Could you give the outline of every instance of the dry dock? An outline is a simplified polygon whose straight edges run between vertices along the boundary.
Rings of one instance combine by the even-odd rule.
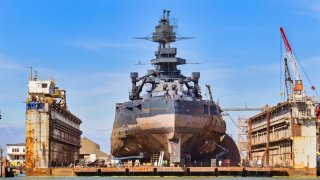
[[[287,54],[284,58],[286,77],[286,101],[279,103],[273,107],[265,106],[261,112],[247,119],[239,118],[238,126],[239,132],[238,149],[229,135],[225,134],[226,123],[222,118],[220,106],[214,102],[210,94],[210,101],[203,100],[198,87],[200,73],[194,72],[191,77],[181,79],[182,75],[176,70],[177,65],[185,64],[185,59],[175,58],[176,49],[163,42],[174,42],[176,37],[173,31],[173,27],[169,25],[169,11],[164,11],[164,17],[156,28],[155,37],[159,37],[164,33],[164,40],[153,39],[154,43],[159,41],[161,48],[156,53],[157,58],[152,60],[153,64],[160,67],[157,71],[150,70],[147,75],[139,77],[137,72],[131,73],[132,85],[132,91],[130,95],[130,101],[117,104],[115,121],[111,137],[111,154],[115,157],[110,161],[105,161],[101,163],[99,159],[82,162],[79,157],[80,139],[82,132],[80,128],[82,121],[68,110],[66,100],[66,91],[58,88],[53,80],[41,81],[31,75],[26,105],[26,176],[175,176],[289,176],[318,176],[320,162],[320,125],[320,105],[315,97],[307,95],[296,64],[295,59],[282,28],[281,32],[286,44]],[[146,82],[151,83],[154,90],[146,93],[141,99],[140,94]],[[293,62],[295,76],[295,82],[290,76],[287,57]],[[167,64],[173,62],[174,66],[163,74],[162,70],[167,68]],[[173,34],[172,39],[165,39],[168,34]],[[188,87],[189,91],[184,91],[183,83]],[[244,154],[240,162],[239,150]],[[193,82],[193,87],[189,86],[189,82]],[[136,83],[142,80],[141,85]],[[172,82],[167,80],[171,78]]]
[[[80,129],[81,120],[70,112],[67,107],[66,96],[66,91],[58,88],[54,80],[39,80],[31,75],[28,86],[28,97],[26,101],[26,173],[29,177],[29,172],[32,172],[33,168],[45,168],[61,166],[65,166],[78,160],[79,158],[80,140],[82,132]]]
[[[33,176],[263,176],[267,177],[274,176],[316,176],[317,174],[307,168],[300,169],[286,168],[270,168],[236,167],[105,167],[101,168],[95,167],[91,167],[87,168],[53,168],[35,169],[28,175]]]

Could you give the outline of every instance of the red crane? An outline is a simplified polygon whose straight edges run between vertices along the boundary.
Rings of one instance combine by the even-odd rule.
[[[294,54],[293,50],[285,33],[283,28],[281,26],[280,29],[281,35],[286,49],[285,58],[285,62],[287,58],[288,58],[291,63],[290,62],[295,78],[295,82],[293,91],[294,93],[290,96],[295,95],[300,96],[300,98],[304,98],[306,96],[306,92],[304,88],[300,73],[297,60]],[[311,83],[308,77],[304,71],[303,71],[309,82],[311,85]],[[312,85],[310,89],[315,90],[315,86]],[[288,90],[291,91],[291,90],[292,89]],[[286,71],[288,70],[287,68]]]

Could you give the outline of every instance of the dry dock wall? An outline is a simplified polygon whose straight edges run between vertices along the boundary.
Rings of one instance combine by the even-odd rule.
[[[51,167],[58,167],[63,166],[65,167],[76,162],[79,158],[80,140],[82,132],[80,130],[81,120],[71,113],[68,109],[66,103],[66,92],[57,88],[54,81],[42,81],[34,79],[29,81],[29,95],[26,104],[26,175],[32,175],[34,172],[40,174],[47,174]]]
[[[249,159],[252,163],[253,166],[278,167],[288,167],[296,170],[292,170],[293,174],[295,172],[305,171],[312,174],[316,174],[317,168],[316,154],[317,144],[316,130],[315,105],[313,101],[307,101],[305,102],[287,102],[281,103],[276,106],[269,108],[255,116],[249,118],[248,128],[249,144]]]
[[[255,177],[262,176],[316,176],[314,169],[298,168],[270,168],[238,167],[100,167],[102,168],[94,167],[90,167],[86,168],[35,168],[30,171],[28,176],[62,176],[66,177],[77,176],[253,176]]]

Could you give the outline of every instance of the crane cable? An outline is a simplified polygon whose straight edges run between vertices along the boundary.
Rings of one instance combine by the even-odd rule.
[[[311,86],[311,88],[315,93],[316,97],[319,98],[319,96],[318,91],[317,91],[315,86],[312,83],[308,75],[302,65],[298,59],[296,54],[293,50],[292,52],[294,55],[296,61],[298,65],[301,69],[308,82]],[[283,71],[282,66],[282,41],[283,43],[281,34],[280,32],[280,69],[281,67],[280,72],[280,80],[281,78],[280,85],[280,94],[282,97],[282,75]],[[292,46],[292,45],[293,44],[289,45]],[[293,48],[292,48],[290,49],[295,49]],[[284,99],[285,101],[285,96]]]
[[[112,128],[102,129],[95,129],[87,126],[83,124],[80,125],[82,126],[89,130],[98,131],[107,131],[105,132],[112,130]]]
[[[282,75],[283,75],[282,55],[282,37],[280,32],[280,97],[281,101],[283,96],[283,100],[285,100],[285,96],[282,95],[286,93],[283,93],[283,79]]]
[[[232,115],[228,114],[227,115],[235,125],[235,127],[236,125],[239,130],[240,128],[240,127],[234,120],[231,116]],[[244,141],[246,141],[246,139],[245,139],[241,136],[238,135],[238,138],[240,138]]]
[[[308,75],[301,64],[300,64],[299,60],[297,60],[298,64],[300,67],[303,73],[307,79],[309,83],[310,84],[313,91],[314,91],[317,98],[319,97],[318,90],[317,92],[316,88],[312,83]]]
[[[314,91],[317,98],[319,97],[319,95],[317,91],[315,86],[314,86],[305,70],[300,62],[297,57],[296,53],[293,52],[296,58],[297,63],[298,65],[301,69],[309,84],[310,86],[311,84],[311,89]]]

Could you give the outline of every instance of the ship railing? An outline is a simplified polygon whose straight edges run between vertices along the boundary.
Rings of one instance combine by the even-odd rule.
[[[185,166],[192,167],[220,167],[218,166],[223,167],[230,167],[239,166],[240,164],[236,162],[222,162],[219,166],[219,164],[218,160],[216,164],[211,164],[211,162],[197,162],[187,163],[187,165]]]
[[[105,161],[99,161],[99,163],[90,163],[83,161],[79,161],[74,164],[63,164],[63,166],[54,166],[52,167],[57,167],[62,168],[60,167],[70,168],[74,167],[78,168],[97,167],[136,167],[138,166],[136,165],[125,162],[113,163]],[[219,165],[219,163],[215,164],[211,164],[210,162],[191,162],[184,165],[179,165],[181,167],[231,167],[240,166],[240,164],[239,163],[231,162],[224,162]],[[142,163],[138,165],[140,167],[170,167],[170,164],[166,164],[161,166],[155,166],[150,163]],[[176,167],[178,167],[178,165],[174,165]],[[172,167],[173,167],[172,163],[171,166]]]

